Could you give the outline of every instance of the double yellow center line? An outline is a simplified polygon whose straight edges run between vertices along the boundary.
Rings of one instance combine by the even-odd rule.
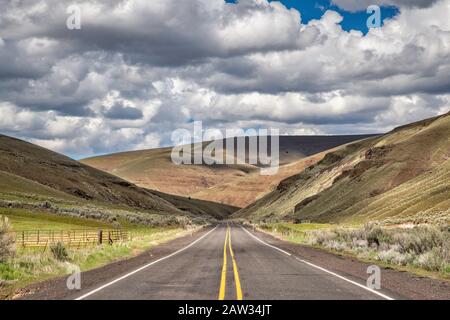
[[[225,238],[223,254],[223,263],[221,276],[221,280],[219,292],[219,300],[225,300],[226,288],[227,264],[227,245],[228,245],[230,252],[233,268],[234,277],[236,289],[236,300],[242,300],[243,296],[241,286],[237,265],[232,247],[231,240],[231,233],[230,228],[231,227],[227,226],[226,234]]]

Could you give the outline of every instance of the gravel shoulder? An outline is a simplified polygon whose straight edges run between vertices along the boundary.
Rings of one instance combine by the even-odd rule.
[[[270,234],[254,229],[253,233],[269,244],[276,246],[293,254],[298,257],[355,281],[361,283],[365,283],[369,275],[366,269],[374,263],[366,263],[350,257],[346,257],[323,250],[282,240]],[[450,300],[450,282],[443,280],[439,280],[421,276],[406,272],[381,267],[381,288],[394,294],[394,298],[408,300]]]

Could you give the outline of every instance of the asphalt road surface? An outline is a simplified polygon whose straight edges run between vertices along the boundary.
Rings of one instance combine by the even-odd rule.
[[[252,232],[238,225],[225,223],[218,226],[179,250],[126,273],[117,278],[82,293],[76,298],[80,300],[127,299],[142,299],[207,300],[220,299],[229,300],[298,299],[362,299],[366,300],[381,299],[390,299],[390,297],[378,291],[367,288],[364,284],[356,282],[303,260],[283,250],[268,244],[259,238]]]

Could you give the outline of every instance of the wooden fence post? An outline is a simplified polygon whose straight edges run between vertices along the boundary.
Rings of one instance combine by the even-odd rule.
[[[103,235],[103,231],[101,230],[99,230],[98,235],[98,244],[102,245],[100,244],[102,244]]]

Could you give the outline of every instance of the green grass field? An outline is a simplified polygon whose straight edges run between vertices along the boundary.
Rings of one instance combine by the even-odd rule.
[[[0,215],[5,216],[8,218],[11,224],[13,231],[32,230],[61,230],[84,229],[113,228],[112,224],[95,220],[86,219],[62,216],[46,213],[36,213],[26,209],[4,208],[0,208]]]
[[[280,234],[287,240],[297,243],[305,243],[307,235],[307,232],[317,230],[321,230],[328,229],[333,226],[329,224],[307,223],[300,224],[282,223],[275,223],[273,224],[266,224],[260,225],[263,229],[272,233]]]
[[[136,225],[130,225],[126,228],[132,235],[132,240],[125,242],[117,242],[112,245],[92,246],[81,248],[66,248],[69,258],[65,261],[60,261],[54,256],[49,248],[26,248],[16,247],[15,255],[0,265],[0,299],[12,298],[21,289],[32,283],[63,275],[68,274],[68,266],[75,265],[84,271],[99,267],[112,262],[135,256],[152,247],[178,237],[192,233],[195,229],[183,229],[179,227],[148,227]],[[30,230],[64,230],[87,229],[114,228],[111,224],[95,220],[67,217],[43,213],[32,212],[22,209],[0,208],[0,216],[7,216],[13,231]]]

